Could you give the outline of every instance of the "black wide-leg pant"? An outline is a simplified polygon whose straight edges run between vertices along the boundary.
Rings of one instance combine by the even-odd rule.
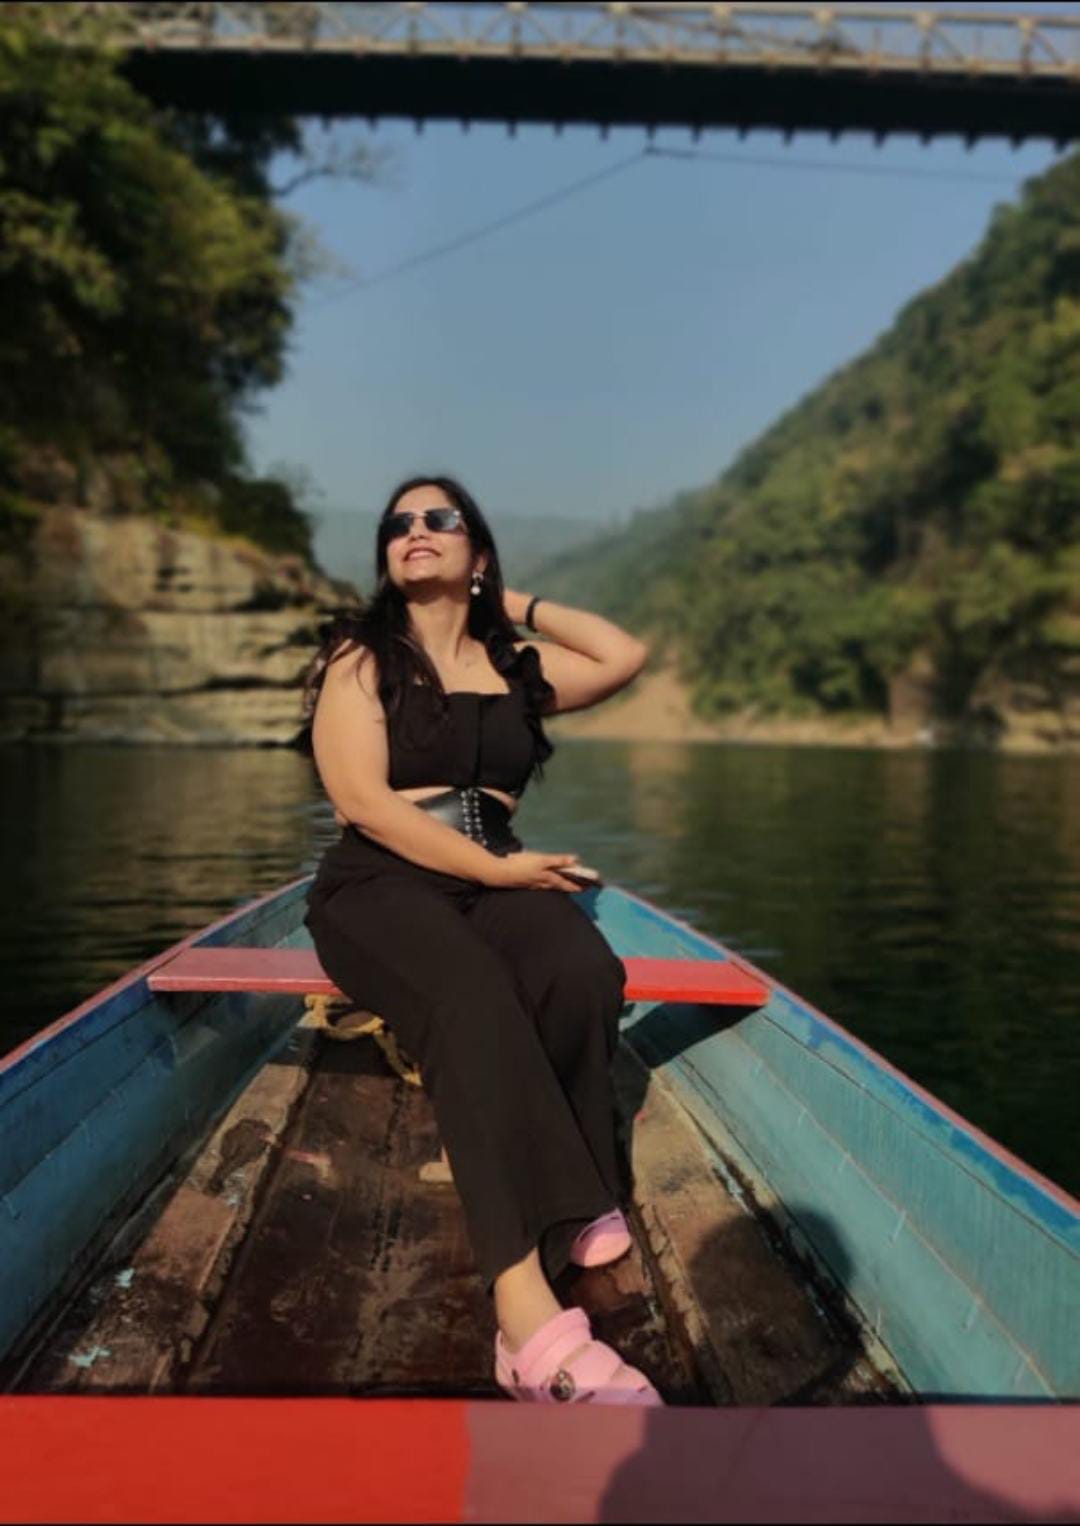
[[[325,971],[352,1001],[382,1016],[400,1044],[418,1063],[459,1192],[476,1261],[489,1289],[497,1275],[538,1246],[549,1279],[566,1268],[570,1243],[583,1225],[620,1203],[611,1069],[625,982],[625,968],[570,892],[494,888],[429,870],[348,828],[323,859],[310,892],[306,922]]]

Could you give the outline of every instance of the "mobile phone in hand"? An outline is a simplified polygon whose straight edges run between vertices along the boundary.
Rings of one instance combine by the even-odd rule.
[[[594,888],[602,885],[603,881],[600,872],[592,867],[580,864],[575,864],[560,868],[557,873],[585,888]]]

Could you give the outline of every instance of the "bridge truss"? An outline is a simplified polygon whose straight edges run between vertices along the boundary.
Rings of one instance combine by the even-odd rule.
[[[1062,143],[1080,135],[1080,14],[1061,5],[1039,13],[1014,13],[999,4],[976,12],[861,5],[666,3],[394,3],[204,3],[200,0],[93,3],[39,8],[46,17],[107,17],[124,41],[138,83],[181,106],[216,104],[332,115],[595,122],[796,129],[949,132],[965,135],[1050,136]]]

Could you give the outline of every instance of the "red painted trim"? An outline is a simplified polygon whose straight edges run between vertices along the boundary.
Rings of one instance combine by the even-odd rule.
[[[0,1398],[0,1451],[4,1458],[0,1495],[0,1522],[122,1523],[462,1521],[470,1446],[464,1403],[421,1400],[121,1398],[4,1398]]]
[[[805,1409],[673,1408],[650,1411],[614,1406],[543,1406],[437,1400],[121,1398],[0,1397],[0,1522],[102,1523],[423,1522],[772,1522],[1080,1521],[1080,1407],[1066,1405],[884,1406]]]
[[[1027,1179],[1072,1214],[1080,1213],[1080,1201],[1059,1185],[1047,1178],[939,1099],[867,1044],[800,995],[767,974],[741,955],[736,956],[723,944],[643,897],[619,887],[618,893],[646,908],[660,918],[681,928],[720,952],[725,958],[740,962],[747,971],[764,981],[775,991],[785,995],[873,1062],[876,1067],[890,1074],[934,1110],[979,1142],[981,1146],[1013,1171]]]
[[[304,875],[232,911],[222,918],[194,932],[144,963],[125,974],[31,1036],[0,1059],[0,1075],[12,1068],[34,1050],[83,1019],[106,999],[147,977],[153,971],[202,939],[262,906],[268,904],[299,884],[305,883],[311,876]]]
[[[667,1409],[597,1408],[473,1404],[469,1414],[473,1461],[466,1499],[467,1518],[479,1526],[491,1522],[785,1522],[830,1523],[984,1521],[1080,1521],[1080,1410],[1061,1406],[899,1406],[895,1407]]]
[[[767,979],[754,977],[730,956],[722,961],[627,956],[623,961],[627,976],[625,995],[627,1000],[652,1000],[757,1007],[763,1005],[769,998],[771,987]]]
[[[184,951],[151,974],[147,983],[154,992],[208,991],[217,992],[242,991],[287,994],[342,994],[323,969],[314,949],[264,948],[244,946],[204,947],[198,946]]]
[[[147,981],[154,992],[205,991],[244,991],[289,994],[342,994],[324,970],[314,949],[191,946],[156,968]],[[750,975],[734,960],[667,959],[632,956],[624,959],[627,999],[760,1006],[769,998],[769,984]]]

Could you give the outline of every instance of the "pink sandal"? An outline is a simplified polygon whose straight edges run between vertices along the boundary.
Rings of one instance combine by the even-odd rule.
[[[643,1373],[627,1365],[610,1346],[593,1339],[587,1315],[575,1306],[548,1320],[517,1352],[510,1352],[499,1330],[496,1337],[496,1381],[514,1399],[544,1403],[594,1403],[661,1407],[664,1401]]]
[[[573,1241],[569,1253],[570,1262],[581,1267],[595,1267],[609,1264],[617,1260],[630,1249],[632,1242],[627,1222],[623,1214],[617,1209],[602,1216],[586,1226]]]

